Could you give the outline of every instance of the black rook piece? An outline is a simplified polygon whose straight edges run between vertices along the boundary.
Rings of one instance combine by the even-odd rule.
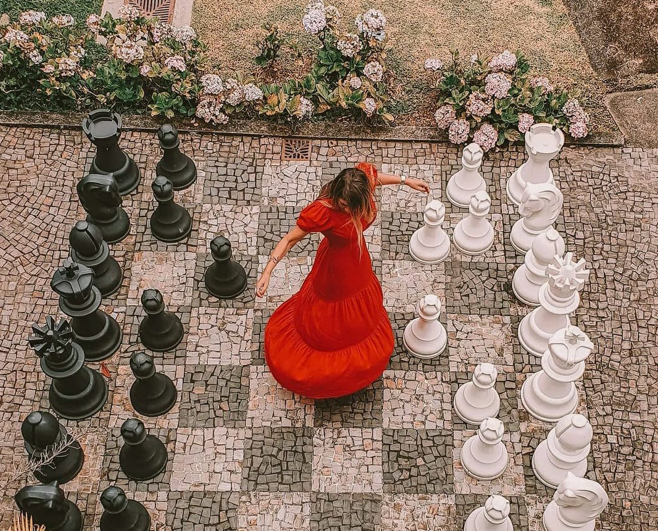
[[[100,109],[91,112],[82,122],[83,130],[88,138],[96,146],[97,151],[92,163],[91,173],[106,174],[112,173],[117,182],[120,194],[125,195],[129,194],[138,186],[140,179],[140,172],[134,161],[119,147],[118,143],[122,130],[122,121],[120,115],[107,109]]]
[[[54,481],[63,484],[75,478],[82,468],[84,461],[84,454],[79,443],[70,436],[65,429],[51,413],[44,411],[31,412],[22,424],[21,431],[24,441],[24,445],[30,461],[36,462],[47,456],[53,456],[56,450],[60,449],[48,464],[35,470],[34,475],[40,482],[48,484]]]
[[[143,352],[136,352],[131,356],[130,363],[131,369],[136,378],[130,390],[130,398],[133,408],[139,413],[145,416],[154,417],[165,414],[175,405],[177,397],[177,390],[172,380],[167,376],[156,371],[152,357]]]
[[[170,124],[163,124],[158,131],[158,135],[160,146],[164,152],[163,156],[156,166],[156,174],[165,176],[171,181],[175,190],[181,190],[186,188],[193,184],[197,177],[197,172],[195,164],[191,159],[180,151],[179,146],[180,142],[178,132],[174,126]]]
[[[115,486],[110,486],[101,493],[100,500],[104,510],[100,520],[100,531],[148,531],[150,528],[150,515],[142,504],[136,501],[127,499],[124,491],[120,488]]]
[[[121,208],[122,200],[115,179],[111,174],[107,175],[89,174],[77,183],[77,192],[81,203],[87,214],[87,221],[97,225],[100,229],[106,242],[111,244],[119,242],[127,236],[130,230],[130,221],[125,211]]]
[[[76,505],[67,499],[63,491],[57,485],[57,481],[50,484],[44,485],[26,486],[16,493],[15,498],[16,503],[21,511],[33,519],[33,524],[42,525],[49,531],[81,531],[83,527],[82,517],[80,511]]]
[[[142,293],[141,300],[142,305],[147,315],[141,322],[139,328],[140,341],[147,348],[153,351],[162,352],[172,350],[182,341],[184,334],[184,328],[178,316],[170,312],[165,311],[165,306],[162,295],[157,289],[147,289]]]
[[[168,456],[165,446],[157,437],[147,434],[144,424],[140,420],[133,418],[125,421],[121,428],[121,434],[125,443],[121,449],[119,458],[121,470],[131,479],[141,481],[153,478],[162,472],[166,466]]]
[[[172,184],[165,176],[157,176],[152,184],[152,188],[155,198],[158,202],[158,206],[152,215],[150,221],[151,230],[155,238],[164,242],[178,242],[188,237],[192,228],[192,220],[187,210],[174,202],[174,196]]]
[[[117,351],[121,343],[122,337],[121,329],[115,319],[99,309],[102,298],[99,290],[93,285],[94,273],[90,268],[76,263],[71,258],[67,258],[62,266],[55,273],[51,282],[51,287],[60,297],[59,306],[62,312],[71,318],[71,325],[75,335],[75,342],[81,346],[88,361],[100,361],[108,358]]]
[[[72,342],[73,332],[68,322],[64,320],[57,322],[48,315],[45,326],[32,325],[34,335],[29,338],[29,343],[41,360],[40,364],[44,373],[53,379],[49,392],[50,407],[60,416],[69,419],[78,420],[90,417],[102,408],[107,400],[108,392],[107,384],[100,374],[84,365],[85,357],[82,348],[77,344]]]
[[[93,282],[104,298],[115,292],[121,287],[122,277],[122,272],[118,263],[109,253],[108,244],[104,241],[102,232],[99,227],[86,221],[78,221],[70,232],[69,239],[71,250],[71,257],[78,263],[93,269],[95,274]]]
[[[241,294],[245,289],[247,285],[247,276],[243,267],[232,259],[231,245],[228,239],[219,235],[211,241],[210,247],[212,256],[215,262],[207,268],[205,275],[205,284],[209,293],[221,299],[229,299],[234,298]]]

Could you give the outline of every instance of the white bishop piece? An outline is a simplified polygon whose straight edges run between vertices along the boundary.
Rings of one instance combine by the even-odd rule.
[[[574,382],[581,377],[585,369],[585,361],[593,350],[593,344],[584,332],[577,327],[569,324],[567,327],[558,331],[550,338],[548,347],[541,359],[542,370],[528,376],[521,389],[521,397],[523,405],[528,412],[540,420],[547,422],[556,422],[564,416],[574,412],[578,405],[578,393]]]
[[[498,495],[492,495],[486,501],[484,506],[478,508],[471,512],[466,521],[464,527],[464,531],[513,531],[513,526],[509,518],[510,510],[510,502],[505,498]]]
[[[450,252],[450,241],[442,226],[445,216],[445,206],[441,201],[434,199],[427,204],[424,210],[424,219],[425,225],[413,233],[409,244],[410,253],[415,260],[421,263],[428,264],[435,264],[444,261],[448,256]]]
[[[454,401],[455,412],[464,422],[472,424],[480,424],[485,418],[497,416],[500,408],[500,398],[494,387],[496,383],[497,373],[495,366],[489,363],[482,363],[477,365],[473,374],[472,381],[464,384],[457,391]]]
[[[546,507],[543,517],[543,524],[546,531],[593,531],[595,527],[595,520],[607,506],[609,499],[606,493],[599,483],[585,478],[579,478],[569,472],[566,477],[558,486],[551,503]]]
[[[547,439],[541,442],[533,454],[532,465],[534,473],[540,481],[549,487],[555,489],[566,477],[569,472],[578,477],[583,477],[587,471],[587,457],[590,451],[590,445],[593,435],[593,431],[589,421],[581,414],[571,414],[560,419],[556,426],[549,433]]]
[[[580,301],[579,293],[588,277],[590,271],[585,269],[585,263],[584,259],[574,262],[572,253],[568,253],[562,258],[556,255],[547,268],[548,282],[540,287],[539,296],[540,307],[535,309],[522,320],[519,326],[518,333],[519,341],[526,351],[537,356],[542,356],[548,346],[548,341],[553,334],[569,324],[568,315],[576,310]]]
[[[443,325],[438,321],[441,309],[441,303],[436,295],[430,294],[422,298],[418,303],[417,312],[419,317],[411,321],[406,327],[403,336],[403,342],[406,349],[413,355],[419,358],[426,359],[431,359],[437,357],[445,350],[447,343],[447,334]]]
[[[522,194],[527,183],[539,184],[546,183],[554,184],[553,174],[549,166],[550,161],[557,156],[564,144],[564,135],[559,128],[553,129],[552,124],[540,123],[532,126],[529,131],[525,133],[525,145],[529,159],[516,170],[508,180],[507,185],[507,195],[511,202],[518,206],[521,202]]]
[[[454,205],[458,207],[465,208],[469,207],[471,197],[480,191],[486,191],[486,184],[479,171],[483,157],[483,151],[477,143],[472,143],[464,148],[462,156],[462,169],[452,176],[447,184],[446,193],[449,201]]]
[[[471,197],[469,207],[469,214],[460,221],[455,228],[453,235],[453,242],[458,249],[463,253],[469,255],[476,255],[484,253],[493,245],[494,239],[494,230],[492,226],[486,218],[489,212],[491,205],[491,200],[488,194],[484,191],[480,191]]]
[[[510,234],[510,240],[514,248],[521,253],[525,253],[530,249],[535,238],[542,233],[552,227],[561,212],[563,201],[563,195],[555,185],[550,183],[543,184],[527,184],[523,192],[519,212],[522,217],[514,224]]]
[[[504,433],[504,425],[498,418],[488,418],[482,421],[476,434],[469,438],[465,443],[460,454],[461,463],[468,474],[480,480],[492,480],[500,476],[505,472],[508,462],[508,455],[506,447],[502,440]]]
[[[542,285],[548,281],[546,270],[555,255],[562,257],[565,251],[565,241],[555,229],[549,229],[536,237],[531,248],[525,255],[524,263],[515,273],[513,277],[512,286],[515,295],[521,302],[531,306],[539,306],[539,291]]]

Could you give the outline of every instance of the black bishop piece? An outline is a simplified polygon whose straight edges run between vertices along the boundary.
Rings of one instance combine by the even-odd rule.
[[[147,314],[141,322],[139,328],[139,334],[141,343],[147,348],[153,351],[162,352],[173,350],[182,340],[184,335],[184,329],[181,321],[179,317],[173,313],[165,311],[165,304],[161,293],[156,289],[147,289],[142,293],[141,302],[144,309]]]
[[[55,481],[50,484],[44,485],[25,486],[14,495],[16,503],[21,512],[32,518],[33,523],[39,526],[44,526],[47,531],[83,531],[83,522],[81,512],[75,504],[66,498],[65,494]]]
[[[130,222],[128,216],[121,206],[122,200],[116,181],[112,174],[102,175],[92,173],[81,179],[77,184],[76,189],[81,203],[87,214],[87,221],[96,225],[100,228],[105,241],[110,244],[116,243],[122,240],[130,233]]]
[[[148,434],[142,421],[134,418],[125,421],[121,428],[121,435],[125,442],[120,451],[119,460],[121,469],[128,478],[138,481],[144,481],[155,477],[165,469],[168,457],[166,449],[161,440],[154,436]]]
[[[196,181],[197,175],[196,165],[191,158],[181,152],[179,148],[180,143],[179,134],[176,128],[170,124],[163,124],[158,131],[158,137],[160,146],[164,153],[162,158],[158,163],[156,167],[156,174],[164,176],[172,182],[175,191],[182,190],[189,187]]]
[[[150,529],[151,519],[149,514],[143,505],[136,501],[128,499],[122,489],[116,486],[110,486],[104,490],[101,495],[100,500],[104,510],[100,520],[100,531],[147,531]]]
[[[174,189],[171,182],[165,176],[157,176],[152,184],[153,193],[158,205],[151,217],[150,222],[151,231],[155,238],[166,243],[178,242],[188,237],[192,228],[192,221],[190,216],[186,209],[174,202]]]
[[[175,405],[177,397],[177,390],[172,380],[164,374],[156,372],[155,365],[152,357],[143,352],[136,352],[131,356],[130,367],[136,379],[130,390],[130,398],[133,408],[142,415],[152,417],[163,415],[169,411]]]
[[[206,271],[204,279],[206,288],[210,294],[221,299],[231,299],[236,297],[244,291],[247,285],[247,276],[243,267],[232,259],[232,253],[230,241],[222,236],[218,236],[211,241],[210,248],[214,263],[210,265]]]

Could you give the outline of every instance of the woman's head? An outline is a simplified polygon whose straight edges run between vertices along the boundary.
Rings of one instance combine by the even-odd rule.
[[[349,168],[340,172],[337,177],[330,182],[324,185],[320,193],[319,199],[324,199],[331,203],[333,207],[346,213],[354,220],[359,220],[363,218],[370,221],[373,216],[372,193],[370,181],[365,173],[361,170],[354,168]]]

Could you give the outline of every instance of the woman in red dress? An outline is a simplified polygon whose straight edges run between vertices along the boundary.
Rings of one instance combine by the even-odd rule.
[[[416,190],[429,193],[429,185],[420,180],[379,173],[373,165],[363,163],[345,170],[322,188],[318,198],[302,211],[296,225],[276,246],[256,286],[256,295],[261,297],[265,295],[273,269],[292,247],[311,232],[321,232],[325,237],[319,246],[313,267],[298,293],[280,306],[271,316],[265,330],[265,359],[274,377],[283,387],[307,397],[326,398],[348,395],[371,384],[384,372],[394,347],[394,337],[383,302],[382,290],[373,270],[363,233],[376,219],[376,207],[373,195],[376,185],[405,184]]]

